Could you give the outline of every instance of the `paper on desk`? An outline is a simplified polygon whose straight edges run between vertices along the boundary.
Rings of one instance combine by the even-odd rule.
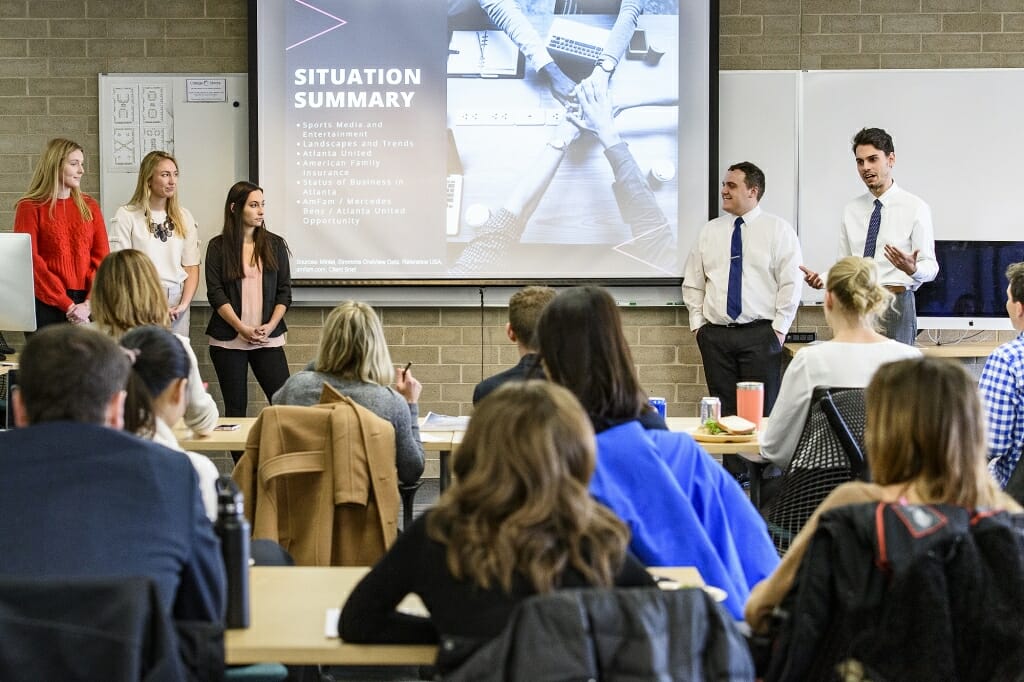
[[[326,637],[332,639],[338,639],[339,635],[338,626],[341,609],[337,607],[326,609],[324,629]]]
[[[419,598],[415,595],[407,595],[397,607],[397,611],[404,614],[423,617],[429,617],[429,613]],[[326,637],[332,639],[338,639],[340,636],[338,630],[338,626],[341,608],[336,607],[326,609],[325,615],[324,632]]]
[[[451,416],[428,412],[423,422],[419,427],[420,431],[465,431],[469,425],[470,416]]]

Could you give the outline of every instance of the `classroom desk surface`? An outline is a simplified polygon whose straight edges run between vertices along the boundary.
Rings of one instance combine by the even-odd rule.
[[[952,343],[939,345],[931,344],[919,344],[915,345],[927,356],[950,358],[986,358],[1001,343],[996,341],[989,342],[969,343]],[[789,357],[795,356],[797,352],[811,345],[804,343],[786,343],[783,348]]]
[[[289,664],[358,665],[418,665],[433,664],[437,649],[434,645],[351,644],[325,635],[326,609],[340,607],[368,568],[360,567],[253,567],[250,572],[250,627],[246,629],[228,630],[225,637],[226,660],[229,665],[274,661]],[[667,577],[685,586],[704,586],[704,581],[694,567],[657,567],[648,569],[655,575]],[[423,611],[422,603],[414,595],[403,602],[402,608]]]
[[[196,452],[240,451],[245,449],[246,440],[257,418],[251,417],[219,417],[218,425],[238,424],[239,428],[235,430],[214,431],[205,436],[196,436],[180,422],[174,429],[175,434],[184,449]],[[445,432],[421,432],[421,441],[426,452],[442,452],[451,449],[453,433],[448,431]]]

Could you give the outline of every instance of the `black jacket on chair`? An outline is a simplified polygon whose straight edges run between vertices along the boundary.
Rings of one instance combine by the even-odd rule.
[[[144,578],[91,579],[61,579],[1,578],[0,583],[0,679],[8,682],[46,680],[103,680],[109,682],[161,681],[176,682],[187,678],[178,656],[175,633],[168,616],[164,613],[152,582]]]
[[[1024,680],[1024,515],[975,511],[949,505],[903,505],[872,502],[833,509],[822,515],[795,582],[780,608],[786,612],[765,681],[861,679],[837,676],[836,666],[855,671],[874,682],[913,680]]]
[[[450,681],[527,680],[538,682],[577,680],[678,680],[713,681],[754,680],[754,670],[747,645],[727,611],[716,604],[702,589],[663,591],[657,588],[561,590],[532,597],[520,603],[502,634],[478,650],[454,672],[443,678]],[[443,669],[446,643],[442,640],[437,664]]]

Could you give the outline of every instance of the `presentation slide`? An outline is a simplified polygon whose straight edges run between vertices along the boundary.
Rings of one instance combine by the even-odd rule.
[[[686,248],[708,215],[709,85],[708,3],[701,0],[457,0],[418,2],[403,0],[257,0],[254,35],[256,39],[254,121],[260,185],[265,189],[267,227],[288,239],[294,279],[321,282],[388,282],[550,279],[624,280],[678,278]]]

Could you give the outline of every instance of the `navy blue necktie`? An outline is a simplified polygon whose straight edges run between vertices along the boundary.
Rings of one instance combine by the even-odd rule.
[[[867,235],[863,255],[866,258],[874,258],[876,249],[876,243],[880,228],[882,203],[878,199],[874,199],[874,209],[870,217]]]
[[[734,223],[734,229],[732,235],[730,255],[730,264],[727,297],[727,315],[734,320],[740,316],[742,309],[742,236],[741,227],[744,222],[742,217],[737,217]]]

